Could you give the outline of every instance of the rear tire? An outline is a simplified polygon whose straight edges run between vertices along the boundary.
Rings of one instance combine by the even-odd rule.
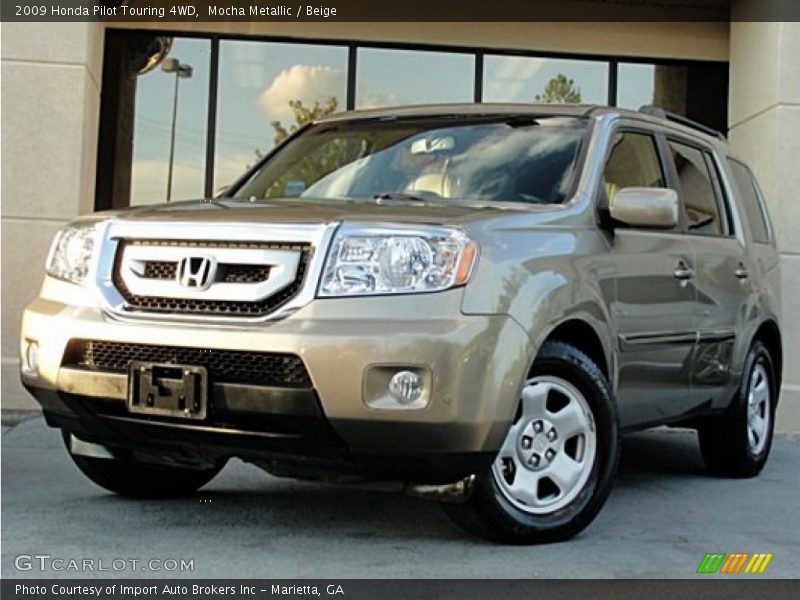
[[[208,483],[217,475],[223,465],[209,469],[194,469],[138,462],[131,458],[97,458],[71,454],[69,450],[69,434],[64,431],[63,436],[70,456],[80,471],[96,484],[109,491],[127,497],[143,499],[159,499],[180,497],[189,495]]]
[[[765,465],[769,455],[773,436],[777,398],[777,386],[772,358],[767,348],[757,340],[747,354],[740,384],[728,409],[720,416],[707,419],[698,429],[700,448],[705,463],[712,473],[734,477],[745,478],[757,476]]]
[[[515,544],[532,544],[562,541],[573,537],[591,523],[608,498],[618,463],[619,445],[617,410],[609,384],[600,369],[584,353],[565,343],[555,341],[544,344],[523,389],[517,416],[492,467],[475,476],[470,494],[463,503],[441,505],[454,523],[471,533],[496,542]]]

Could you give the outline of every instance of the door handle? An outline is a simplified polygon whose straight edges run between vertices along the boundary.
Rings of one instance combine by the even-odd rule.
[[[687,266],[685,262],[681,261],[678,265],[673,272],[674,278],[681,280],[687,280],[693,278],[693,273],[691,269]]]
[[[739,263],[738,268],[734,272],[735,276],[739,279],[745,279],[749,277],[749,272],[743,263]]]

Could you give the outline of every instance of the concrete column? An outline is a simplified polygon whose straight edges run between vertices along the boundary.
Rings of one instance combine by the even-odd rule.
[[[66,222],[81,213],[89,212],[93,209],[103,35],[103,27],[95,23],[2,23],[2,30],[2,181],[2,386],[0,404],[3,409],[24,409],[36,406],[19,384],[18,367],[19,323],[23,306],[34,298],[41,282],[45,255],[54,233]]]
[[[779,430],[800,431],[800,308],[800,170],[797,165],[800,154],[800,69],[797,64],[800,53],[800,22],[736,22],[737,14],[744,15],[746,10],[766,3],[761,0],[740,0],[735,3],[730,34],[730,137],[733,150],[751,165],[764,191],[777,232],[781,261],[783,294],[784,385],[779,408],[777,424]]]

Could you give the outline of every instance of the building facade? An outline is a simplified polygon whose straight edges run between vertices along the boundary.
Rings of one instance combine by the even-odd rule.
[[[218,22],[161,24],[151,23],[4,23],[2,27],[2,409],[26,409],[34,406],[17,381],[18,323],[23,305],[37,294],[45,254],[54,233],[74,216],[95,210],[211,195],[237,177],[294,125],[305,109],[320,112],[406,103],[555,100],[617,105],[628,109],[654,103],[727,132],[735,151],[753,166],[764,190],[777,229],[784,281],[785,380],[778,429],[800,431],[800,373],[791,368],[800,361],[800,239],[792,232],[800,223],[800,205],[793,197],[800,185],[800,170],[793,167],[800,150],[800,23],[737,21],[756,0],[734,1],[730,22],[607,22],[421,23]],[[171,71],[153,62],[168,50]]]

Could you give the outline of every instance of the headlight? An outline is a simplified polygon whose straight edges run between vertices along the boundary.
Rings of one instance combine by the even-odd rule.
[[[477,255],[477,245],[458,230],[437,227],[408,229],[378,228],[346,226],[339,231],[327,258],[319,291],[319,297],[430,292],[444,290],[467,282]]]
[[[85,279],[90,267],[93,255],[98,221],[77,222],[66,227],[57,234],[52,244],[47,260],[46,271],[49,276],[80,284]]]

